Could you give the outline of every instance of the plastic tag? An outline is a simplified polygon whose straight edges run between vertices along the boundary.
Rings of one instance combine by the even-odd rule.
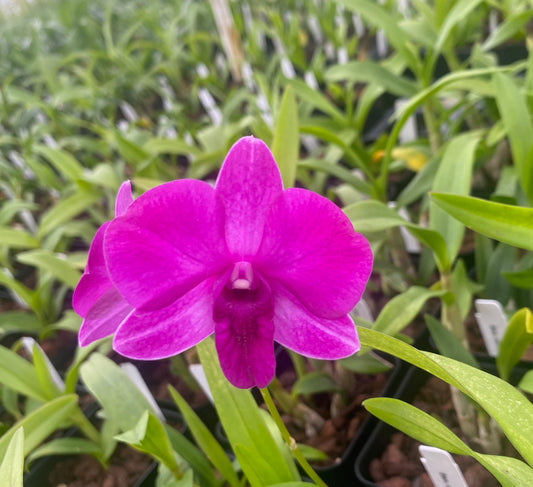
[[[420,445],[419,450],[421,457],[421,461],[432,481],[436,487],[468,487],[460,469],[451,456],[447,451],[432,447]]]
[[[370,308],[368,304],[364,298],[361,298],[360,300],[355,307],[353,311],[353,313],[357,316],[358,316],[367,321],[372,322],[374,321],[374,318]]]
[[[475,316],[488,352],[489,356],[496,357],[499,350],[499,345],[507,327],[507,320],[502,307],[501,303],[495,300],[482,299],[475,300],[476,311]]]
[[[200,387],[210,401],[214,404],[214,400],[208,384],[208,383],[202,364],[189,364],[189,370],[195,379],[198,383]]]
[[[21,340],[23,346],[29,354],[33,357],[33,351],[34,347],[38,348],[44,357],[46,366],[51,378],[54,383],[61,391],[65,391],[65,386],[64,382],[44,351],[36,341],[31,337],[23,337]]]
[[[136,367],[131,363],[127,362],[119,365],[122,370],[145,397],[152,407],[156,414],[160,420],[165,421],[164,416],[155,399],[151,393],[140,373]]]
[[[411,115],[407,120],[401,129],[398,137],[399,141],[403,144],[414,141],[418,137],[417,132],[416,120],[414,115]],[[399,98],[395,103],[395,113],[401,113],[403,109],[404,105],[408,104],[408,100],[404,98]]]
[[[419,254],[421,251],[421,246],[418,240],[412,235],[409,232],[404,226],[400,226],[400,233],[404,242],[405,248],[407,252],[415,254]],[[398,211],[399,216],[410,222],[410,218],[405,208],[401,208]],[[392,201],[388,203],[389,208],[395,209],[397,203]]]

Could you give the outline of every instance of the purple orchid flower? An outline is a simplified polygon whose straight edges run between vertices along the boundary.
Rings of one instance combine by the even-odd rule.
[[[105,286],[95,276],[94,283],[86,282],[83,287],[93,286],[103,296],[101,288],[117,290],[133,310],[119,323],[112,345],[117,352],[134,359],[160,359],[180,353],[213,334],[222,369],[229,381],[239,388],[264,387],[272,380],[275,370],[274,341],[305,356],[321,359],[339,359],[355,353],[360,347],[354,323],[348,314],[359,300],[371,273],[372,255],[366,238],[355,232],[347,217],[329,200],[304,189],[283,189],[279,170],[267,146],[253,136],[239,139],[227,155],[214,188],[200,180],[179,180],[163,184],[143,194],[106,227],[102,253],[95,257],[99,269],[105,258],[108,273],[101,273]],[[86,317],[84,343],[116,330],[110,325],[101,325],[92,333]],[[93,264],[89,258],[89,276]],[[89,307],[84,300],[83,312]]]
[[[86,268],[74,292],[72,302],[74,310],[84,319],[79,332],[79,346],[85,346],[94,341],[113,334],[126,316],[134,309],[121,295],[111,281],[105,264],[104,247],[104,234],[110,222],[106,222],[97,231],[89,250]],[[124,214],[133,201],[130,181],[126,181],[121,185],[117,194],[115,205],[115,218]]]

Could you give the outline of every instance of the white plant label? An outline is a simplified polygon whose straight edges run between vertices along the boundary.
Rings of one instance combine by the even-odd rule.
[[[421,456],[421,461],[432,481],[436,487],[468,487],[461,471],[451,456],[447,451],[424,445],[419,445],[419,452]]]
[[[499,345],[507,327],[507,320],[502,307],[501,303],[495,300],[482,299],[475,300],[476,311],[475,316],[488,352],[489,356],[496,357],[499,349]]]

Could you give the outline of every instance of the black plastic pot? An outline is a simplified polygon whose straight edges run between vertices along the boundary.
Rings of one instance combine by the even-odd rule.
[[[44,457],[37,460],[32,464],[29,472],[24,475],[24,487],[56,487],[50,483],[49,478],[55,466],[58,462],[66,459],[76,457],[73,455],[62,456],[56,456]],[[146,471],[142,473],[138,480],[136,480],[132,487],[154,487],[157,474],[157,469],[158,463],[154,461],[149,466]],[[182,433],[186,433],[186,426],[179,412],[169,404],[161,403],[160,407],[166,419],[183,423]],[[89,420],[96,418],[96,414],[100,408],[97,403],[92,403],[84,411]],[[79,435],[77,428],[73,427],[65,431],[63,436],[68,437]]]

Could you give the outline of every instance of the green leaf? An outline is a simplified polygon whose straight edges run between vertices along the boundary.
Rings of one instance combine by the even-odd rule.
[[[115,439],[128,444],[140,451],[148,454],[162,463],[170,470],[176,472],[181,472],[185,465],[178,465],[171,444],[163,426],[159,420],[152,414],[148,411],[145,411],[134,428],[116,436]]]
[[[196,442],[200,448],[206,455],[220,473],[232,487],[238,487],[240,484],[239,479],[232,465],[223,449],[209,430],[203,423],[193,410],[178,392],[177,390],[170,386],[169,391],[172,397],[184,418],[184,419]]]
[[[377,318],[375,323],[371,329],[390,335],[395,335],[405,328],[418,314],[427,300],[431,298],[444,296],[447,292],[440,290],[432,290],[419,286],[412,286],[405,292],[394,297],[385,305]]]
[[[528,108],[527,99],[511,77],[502,73],[495,73],[493,79],[496,100],[509,140],[513,157],[513,162],[518,171],[520,183],[528,197],[529,201],[533,203],[533,155],[531,145],[531,140],[533,140],[533,126]]]
[[[12,333],[38,334],[42,329],[42,325],[34,314],[24,311],[3,311],[0,315],[0,336],[6,335]]]
[[[319,171],[332,175],[350,185],[360,192],[369,195],[372,191],[372,186],[363,179],[357,176],[347,169],[339,165],[331,163],[322,159],[304,159],[299,162],[298,167]]]
[[[505,243],[533,251],[533,209],[491,202],[477,198],[439,193],[432,193],[431,198],[433,202],[449,214],[477,232]]]
[[[170,470],[163,464],[158,464],[158,471],[156,480],[155,487],[195,487],[193,472],[189,470],[178,480]]]
[[[229,383],[223,374],[217,359],[217,353],[212,339],[208,338],[196,346],[203,366],[220,420],[242,468],[253,487],[278,483],[295,479],[283,456],[269,432],[259,412],[258,407],[250,391],[236,388]]]
[[[80,213],[85,211],[99,200],[100,196],[98,193],[92,193],[81,191],[71,196],[64,198],[58,203],[44,214],[41,220],[38,233],[39,237],[46,235],[61,225],[67,222]]]
[[[473,367],[480,368],[476,360],[472,354],[468,351],[462,342],[454,333],[449,330],[438,320],[430,315],[426,315],[425,320],[432,337],[440,353],[448,357],[460,361]]]
[[[434,47],[435,53],[439,53],[445,45],[448,40],[449,39],[454,27],[460,22],[464,20],[477,6],[483,0],[460,0],[453,5],[440,27],[437,40]]]
[[[292,394],[296,395],[305,394],[314,394],[324,392],[332,392],[339,391],[339,386],[331,376],[330,374],[320,371],[315,371],[306,374],[299,378],[294,384],[292,388]]]
[[[374,374],[389,371],[392,366],[391,364],[380,357],[369,353],[361,354],[357,353],[349,357],[339,360],[338,362],[342,367],[354,372],[362,374]]]
[[[36,371],[32,364],[13,351],[4,347],[0,347],[0,382],[7,387],[14,390],[20,394],[44,402],[48,399],[40,384]]]
[[[526,397],[511,385],[504,381],[487,373],[451,359],[428,352],[422,352],[402,342],[387,335],[365,328],[359,328],[358,332],[361,343],[364,347],[374,348],[396,356],[425,370],[460,390],[476,402],[498,423],[509,440],[529,464],[533,464],[533,450],[530,445],[533,437],[533,406]]]
[[[28,457],[28,463],[40,458],[55,455],[89,454],[98,458],[102,456],[102,451],[100,446],[93,442],[87,439],[74,437],[65,437],[51,440],[34,450]]]
[[[533,314],[529,308],[522,308],[515,313],[509,321],[503,337],[500,343],[496,362],[499,373],[502,379],[509,380],[510,375],[513,368],[518,362],[526,350],[533,341],[533,334],[530,330],[533,325]]]
[[[373,85],[382,86],[388,92],[401,97],[410,97],[416,94],[418,91],[416,83],[394,73],[385,67],[375,62],[367,61],[353,61],[348,63],[333,66],[325,72],[325,79],[332,82],[339,81],[364,82]]]
[[[98,353],[93,353],[80,367],[80,376],[87,387],[102,406],[109,421],[122,431],[127,431],[134,428],[145,411],[156,413],[146,398],[133,383],[122,369],[111,360]]]
[[[10,441],[20,427],[24,427],[25,435],[24,451],[26,455],[40,444],[51,434],[59,428],[63,427],[67,419],[77,408],[77,395],[66,395],[50,401],[27,415],[10,428],[0,439],[0,458],[3,458],[7,450]]]
[[[62,282],[73,288],[76,286],[82,274],[73,266],[65,260],[59,257],[51,251],[43,249],[38,249],[17,254],[17,260],[25,264],[34,266],[41,270],[48,272]]]
[[[410,48],[411,45],[409,35],[400,25],[397,18],[392,15],[383,7],[379,3],[367,0],[339,0],[339,3],[349,9],[359,14],[370,23],[383,29],[390,43],[412,69],[417,67],[420,63],[416,56]]]
[[[394,210],[390,208],[386,205],[376,200],[367,200],[352,204],[344,208],[343,211],[348,217],[354,226],[355,230],[362,233],[367,233],[377,232],[400,226],[404,226],[413,236],[426,245],[433,251],[436,261],[440,269],[446,269],[449,265],[445,243],[441,235],[433,230],[427,229],[404,219]]]
[[[3,459],[0,465],[0,485],[7,487],[23,487],[24,457],[24,427],[19,427],[14,433],[10,441]]]
[[[528,269],[524,269],[520,271],[512,272],[502,272],[502,276],[514,286],[523,289],[529,289],[533,288],[533,267]]]
[[[74,181],[81,178],[83,174],[83,167],[71,154],[61,149],[52,148],[45,145],[36,144],[38,145],[33,146],[33,150],[47,159],[58,171],[60,173],[68,179]]]
[[[533,370],[526,372],[518,384],[518,388],[528,393],[533,394]]]
[[[471,456],[481,463],[498,479],[503,487],[522,487],[526,485],[530,485],[533,480],[533,469],[517,459],[512,458],[481,454],[471,449],[443,424],[428,414],[407,403],[397,399],[387,398],[371,398],[362,403],[374,415],[424,444],[458,454]]]
[[[433,191],[449,192],[466,196],[470,190],[476,148],[481,139],[481,132],[472,132],[460,135],[452,139],[445,151],[436,174],[433,186]],[[446,243],[448,261],[453,262],[459,251],[464,235],[464,225],[451,217],[439,207],[431,203],[430,210],[430,227],[442,235]]]
[[[445,450],[451,453],[464,455],[468,455],[473,451],[451,431],[437,419],[413,406],[398,399],[388,398],[372,398],[364,401],[363,405],[370,413],[424,444]]]
[[[294,90],[296,96],[301,100],[310,104],[314,107],[328,115],[343,127],[347,124],[346,118],[343,112],[342,112],[323,95],[318,91],[311,89],[303,80],[297,79],[291,79],[286,81]]]
[[[52,374],[56,373],[55,369],[51,369],[48,367],[53,367],[41,347],[36,342],[32,340],[33,346],[32,345],[33,352],[32,354],[35,371],[41,386],[48,399],[52,399],[58,397],[62,392],[54,380]]]
[[[34,248],[39,245],[39,241],[29,233],[25,231],[12,228],[7,228],[3,227],[5,228],[0,228],[0,246],[6,246],[12,248]]]
[[[500,45],[524,29],[524,28],[533,16],[533,10],[529,9],[525,11],[516,13],[513,12],[500,24],[491,33],[482,45],[483,51],[488,51]]]
[[[298,164],[299,150],[298,109],[292,87],[289,85],[285,90],[281,103],[276,123],[272,145],[272,153],[278,165],[282,176],[284,188],[289,188],[294,186],[296,174],[296,169]]]

